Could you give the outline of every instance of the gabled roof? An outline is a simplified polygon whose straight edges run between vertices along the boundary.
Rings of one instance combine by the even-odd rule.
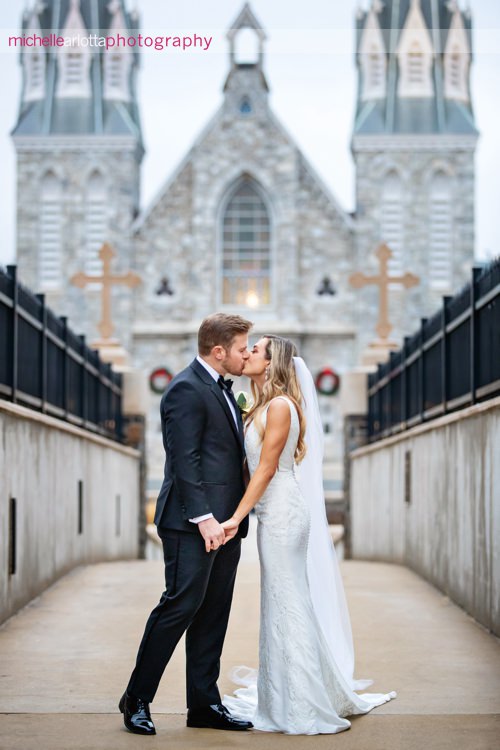
[[[244,28],[249,28],[255,30],[261,41],[266,40],[266,35],[260,23],[257,19],[252,10],[249,3],[247,1],[227,32],[227,37],[231,42],[239,31]]]
[[[177,167],[161,187],[150,203],[140,214],[134,223],[134,230],[140,229],[168,191],[177,178],[194,158],[196,151],[218,126],[225,114],[225,109],[223,104],[202,130],[185,156]],[[352,230],[354,226],[353,218],[340,204],[331,191],[320,178],[316,171],[299,148],[292,137],[275,114],[269,111],[268,116],[271,122],[281,134],[296,150],[302,165],[314,181],[316,185],[336,210],[348,229]]]

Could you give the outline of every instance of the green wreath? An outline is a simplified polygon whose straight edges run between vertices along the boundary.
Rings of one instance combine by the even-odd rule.
[[[163,394],[163,393],[173,377],[173,374],[165,367],[159,367],[152,371],[149,377],[149,382],[150,388],[154,393],[159,394]]]
[[[338,392],[340,385],[340,377],[331,367],[324,367],[317,375],[315,379],[315,385],[317,390],[320,394],[330,396],[334,395]]]

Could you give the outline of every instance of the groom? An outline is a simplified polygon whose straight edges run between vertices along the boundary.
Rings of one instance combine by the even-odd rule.
[[[240,376],[248,356],[248,333],[253,324],[239,316],[216,313],[203,320],[198,333],[199,356],[173,379],[162,398],[160,407],[163,439],[166,456],[164,480],[157,502],[155,522],[163,544],[166,586],[159,603],[150,614],[139,649],[135,668],[119,705],[127,729],[138,734],[152,735],[156,733],[149,709],[166,666],[181,636],[186,632],[187,726],[231,730],[252,729],[252,723],[234,719],[222,704],[217,686],[222,648],[227,627],[240,551],[241,538],[247,535],[248,522],[243,522],[236,537],[224,545],[225,533],[220,523],[231,516],[245,491],[243,466],[244,454],[243,428],[241,415],[231,390],[232,381],[223,380],[227,373]]]

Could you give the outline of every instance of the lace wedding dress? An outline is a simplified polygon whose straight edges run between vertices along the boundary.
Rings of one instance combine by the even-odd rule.
[[[295,475],[294,455],[299,433],[299,421],[295,405],[287,397],[278,397],[285,399],[290,406],[291,424],[287,441],[280,457],[278,470],[255,508],[258,521],[257,539],[261,571],[261,612],[258,673],[243,667],[234,670],[232,677],[235,682],[246,686],[235,691],[234,696],[224,696],[224,703],[233,715],[251,720],[257,730],[301,734],[336,733],[349,728],[352,724],[344,717],[365,713],[394,697],[395,693],[357,695],[347,683],[332,656],[315,615],[311,599],[306,562],[310,528],[309,510]],[[245,444],[250,474],[258,467],[262,443],[252,422],[246,433]],[[262,418],[265,426],[267,415],[267,408]]]

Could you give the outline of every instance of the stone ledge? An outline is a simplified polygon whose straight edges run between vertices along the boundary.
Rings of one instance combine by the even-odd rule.
[[[296,321],[285,322],[273,320],[268,322],[257,319],[251,334],[258,334],[266,331],[278,334],[321,336],[340,336],[348,338],[353,338],[357,335],[355,327],[331,324],[303,324]],[[187,335],[196,335],[201,321],[197,319],[183,322],[139,322],[132,327],[132,335],[134,339],[145,338],[155,338],[159,336],[176,336],[184,339]],[[252,311],[247,314],[252,317]]]
[[[500,408],[500,395],[487,401],[475,404],[457,411],[434,419],[428,422],[414,426],[397,434],[380,440],[375,443],[360,447],[349,454],[350,458],[357,458],[391,446],[397,443],[411,439],[431,431],[439,429],[455,423],[481,415],[489,411],[493,411]]]
[[[140,452],[134,449],[99,435],[86,430],[80,427],[51,416],[33,410],[27,407],[16,404],[0,399],[0,413],[37,423],[50,429],[55,429],[66,433],[78,438],[84,439],[128,456],[135,458],[140,458]]]

